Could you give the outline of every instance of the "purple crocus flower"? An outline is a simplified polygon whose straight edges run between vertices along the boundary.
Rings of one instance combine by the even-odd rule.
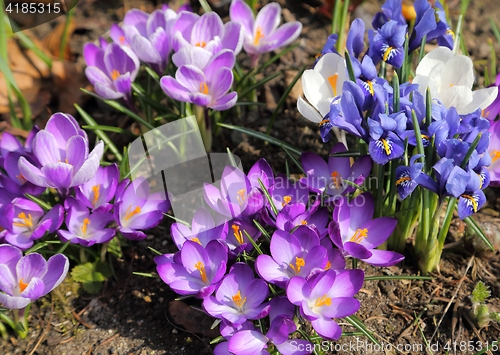
[[[291,234],[280,230],[275,231],[271,239],[270,248],[271,255],[262,254],[257,257],[255,264],[256,272],[265,280],[284,288],[289,280],[295,276],[300,276],[306,279],[325,268],[327,263],[327,250],[320,243],[318,235],[311,230],[305,227],[300,227]]]
[[[81,202],[73,197],[69,197],[64,204],[67,213],[65,222],[68,230],[59,230],[58,234],[64,242],[69,241],[74,244],[78,244],[87,247],[97,244],[101,244],[109,242],[115,236],[115,229],[106,227],[109,223],[113,221],[113,214],[106,209],[94,210],[92,214],[87,207]]]
[[[131,99],[131,85],[137,75],[140,64],[139,60],[135,53],[128,47],[113,43],[107,44],[104,49],[92,43],[85,43],[83,53],[87,66],[85,73],[89,81],[92,83],[97,94],[105,99],[117,99],[124,98],[129,104]]]
[[[300,203],[286,205],[278,214],[276,218],[275,226],[279,229],[290,233],[298,227],[303,226],[313,231],[321,238],[327,235],[327,225],[329,218],[328,209],[319,207],[321,202],[318,198],[310,207],[306,209],[306,206]]]
[[[41,168],[36,167],[24,157],[20,157],[18,164],[19,170],[25,179],[38,186],[45,187],[52,187],[58,189],[63,195],[67,194],[69,188],[83,184],[94,176],[98,168],[103,152],[103,142],[99,142],[89,154],[88,139],[86,134],[71,115],[60,113],[56,113],[50,117],[45,128],[36,134],[33,143],[33,152],[40,164]]]
[[[165,198],[164,192],[158,192],[150,194],[149,184],[146,179],[140,177],[133,181],[126,187],[128,180],[123,180],[117,189],[115,201],[114,214],[114,218],[118,225],[118,229],[123,236],[129,239],[136,240],[141,240],[146,238],[146,234],[141,230],[146,230],[154,227],[160,223],[164,213],[166,213],[170,207],[170,201]]]
[[[242,171],[234,167],[226,166],[222,174],[220,182],[220,190],[215,186],[206,183],[204,186],[204,197],[207,204],[215,211],[226,217],[232,218],[236,218],[240,216],[251,216],[260,211],[264,204],[264,198],[258,189],[252,187],[248,178]]]
[[[254,241],[260,237],[261,233],[250,218],[236,218],[228,222],[228,232],[225,240],[224,241],[230,251],[230,255],[237,256],[244,251],[249,252],[253,249],[253,245],[248,238],[249,235]]]
[[[160,83],[161,87],[165,93],[174,99],[179,101],[192,103],[197,105],[211,108],[220,111],[226,110],[233,106],[237,100],[237,94],[235,91],[227,93],[233,82],[233,74],[230,68],[217,66],[218,61],[214,61],[212,65],[206,67],[204,71],[193,65],[186,65],[182,66],[176,71],[175,78],[171,76],[165,76],[161,78]]]
[[[226,49],[233,51],[235,55],[239,54],[243,45],[243,34],[240,23],[233,21],[229,21],[224,25],[219,15],[214,12],[209,12],[199,16],[191,12],[181,12],[176,20],[172,29],[173,37],[173,48],[175,52],[179,51],[181,48],[194,46],[203,48],[215,54],[221,50]]]
[[[253,65],[255,65],[260,55],[274,50],[280,47],[286,46],[296,39],[300,35],[302,28],[302,24],[297,21],[287,23],[279,27],[281,12],[281,6],[277,3],[269,3],[261,9],[255,18],[252,10],[249,5],[242,0],[233,0],[230,7],[230,16],[231,20],[242,24],[244,35],[244,49],[253,59]]]
[[[59,254],[52,256],[47,262],[39,253],[33,253],[23,257],[21,250],[12,245],[0,245],[0,292],[0,304],[9,309],[22,309],[32,302],[47,294],[60,284],[66,276],[69,266],[69,262],[66,256]]]
[[[132,9],[126,13],[123,23],[123,30],[126,41],[140,60],[150,65],[158,74],[162,74],[168,62],[168,58],[172,48],[172,36],[171,32],[174,24],[177,18],[177,14],[174,10],[168,9],[159,9],[150,14],[150,15],[138,9]]]
[[[490,131],[490,142],[487,153],[491,156],[491,165],[487,168],[490,174],[491,184],[492,186],[496,186],[500,185],[500,121],[495,121],[491,126]]]
[[[494,101],[486,108],[484,110],[483,116],[493,122],[500,113],[500,89]],[[499,73],[496,78],[494,84],[490,85],[490,87],[495,86],[499,88],[500,88],[500,73]]]
[[[301,277],[297,276],[292,278],[288,284],[286,291],[287,296],[291,303],[300,307],[301,315],[307,320],[311,321],[311,324],[317,333],[325,339],[331,339],[335,340],[340,338],[342,331],[340,327],[332,318],[341,318],[353,314],[360,308],[360,302],[352,297],[361,289],[364,279],[364,274],[362,270],[355,270],[346,270],[338,272],[331,270],[325,271],[308,281]]]
[[[268,288],[266,282],[259,278],[255,278],[252,269],[247,265],[243,263],[236,263],[222,280],[216,291],[215,296],[210,296],[204,299],[203,303],[203,307],[208,314],[215,318],[222,318],[235,325],[241,324],[247,320],[259,319],[265,317],[269,311],[269,304],[263,303],[266,299],[268,294]]]
[[[89,181],[75,188],[75,195],[77,199],[87,207],[95,210],[99,208],[104,209],[108,211],[111,210],[112,206],[109,202],[113,199],[116,191],[120,176],[118,165],[114,164],[106,167],[100,166],[94,176]]]
[[[376,266],[390,266],[399,263],[405,257],[395,252],[374,249],[384,242],[391,234],[396,226],[397,220],[387,217],[372,219],[374,211],[374,202],[370,193],[364,193],[357,196],[350,201],[345,197],[339,199],[333,213],[333,220],[329,226],[329,231],[330,237],[333,242],[345,256],[351,256],[362,260],[369,264]]]
[[[338,143],[332,147],[327,163],[319,156],[313,153],[303,153],[301,157],[301,162],[307,176],[301,179],[300,182],[305,185],[312,191],[318,193],[325,193],[330,197],[324,202],[328,202],[344,194],[354,191],[354,189],[344,181],[349,181],[361,185],[369,175],[371,170],[371,159],[367,156],[361,157],[351,166],[350,157],[335,157],[331,155],[339,153],[348,151],[343,143]]]
[[[200,208],[195,213],[192,219],[192,226],[191,228],[179,222],[173,223],[171,227],[171,235],[174,242],[179,250],[181,249],[185,241],[189,240],[198,243],[204,247],[212,240],[225,240],[228,233],[228,223],[216,224],[212,215],[205,208]]]
[[[205,298],[212,294],[217,285],[224,275],[226,271],[227,257],[227,249],[218,241],[212,241],[207,244],[206,248],[195,242],[187,240],[183,245],[181,251],[174,255],[172,254],[156,257],[154,261],[158,264],[157,270],[160,277],[166,283],[177,293],[183,295],[194,295],[199,298]]]
[[[1,186],[17,196],[23,196],[26,194],[37,196],[43,193],[46,188],[34,185],[34,184],[26,180],[19,170],[18,163],[20,158],[23,157],[33,165],[39,167],[39,165],[35,158],[30,154],[22,155],[16,152],[8,152],[3,158],[3,168],[6,174],[4,175],[0,174],[0,186]]]
[[[4,207],[0,216],[0,225],[6,229],[0,233],[0,238],[5,238],[5,241],[19,248],[24,250],[33,246],[34,241],[43,237],[46,232],[52,233],[58,229],[63,222],[64,211],[61,205],[56,205],[49,211],[46,214],[39,205],[29,200],[22,198],[14,198],[12,202]]]

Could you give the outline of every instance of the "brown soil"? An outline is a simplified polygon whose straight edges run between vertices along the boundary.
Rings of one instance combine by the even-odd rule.
[[[171,354],[199,355],[212,353],[209,343],[218,333],[209,330],[213,321],[197,310],[199,304],[192,300],[174,301],[176,295],[159,279],[136,276],[133,272],[154,272],[155,265],[149,245],[164,253],[177,250],[168,235],[170,222],[166,221],[151,232],[148,239],[139,243],[131,242],[124,250],[123,257],[114,261],[115,277],[108,279],[99,295],[91,296],[82,291],[77,285],[67,281],[48,297],[34,304],[30,316],[30,333],[25,341],[11,337],[8,341],[0,340],[1,354],[77,355],[134,354],[140,355]],[[431,342],[433,354],[445,354],[445,345],[449,344],[449,353],[470,354],[476,352],[466,349],[471,340],[474,350],[500,338],[500,329],[496,324],[479,330],[470,317],[471,302],[469,297],[478,280],[482,280],[492,289],[491,306],[500,311],[500,263],[498,254],[471,254],[478,242],[463,244],[464,225],[457,220],[453,225],[440,269],[432,281],[367,281],[357,297],[363,305],[357,315],[377,337],[379,343],[406,346],[407,351],[367,349],[349,350],[349,345],[359,341],[366,345],[367,337],[343,337],[337,346],[344,345],[345,351],[335,351],[335,343],[326,345],[334,349],[329,353],[354,354],[423,354],[418,346],[430,340],[437,328]],[[258,111],[248,112],[241,118],[230,118],[227,122],[265,132],[271,114],[286,86],[304,64],[312,64],[311,60],[320,50],[328,34],[329,20],[313,9],[320,1],[309,0],[305,2],[280,0],[286,21],[299,20],[305,25],[299,47],[286,55],[264,75],[278,71],[285,73],[268,84],[259,94],[259,101],[268,105]],[[151,11],[155,4],[147,1],[124,1],[103,1],[81,0],[76,13],[77,30],[72,39],[71,46],[74,52],[79,53],[84,42],[95,39],[107,30],[113,21],[120,21],[128,8],[138,6]],[[327,154],[331,146],[322,144],[319,138],[317,127],[300,117],[295,107],[297,91],[294,90],[271,130],[271,135],[301,149]],[[284,172],[286,155],[282,149],[238,133],[222,130],[214,145],[216,151],[225,151],[227,146],[237,155],[241,157],[246,168],[262,156],[268,159],[276,172]],[[488,38],[493,38],[488,21],[489,16],[500,19],[500,9],[493,0],[472,1],[465,22],[465,41],[475,60],[483,64],[489,56],[489,48],[485,47]],[[416,275],[417,270],[408,247],[408,258],[400,265],[389,268],[365,268],[367,276],[380,275]],[[102,124],[123,124],[126,118],[91,101],[84,108]],[[481,215],[481,223],[490,230],[491,238],[499,241],[500,219],[493,213]],[[369,19],[378,8],[376,1],[368,1],[357,9],[355,16]],[[490,189],[490,208],[498,210],[497,191]],[[458,1],[449,1],[453,17],[459,11]],[[346,332],[355,331],[346,321],[340,320]],[[37,30],[42,35],[50,29],[50,25],[43,25]],[[222,15],[227,15],[227,4],[217,9]],[[289,167],[292,173],[299,173],[290,161]]]

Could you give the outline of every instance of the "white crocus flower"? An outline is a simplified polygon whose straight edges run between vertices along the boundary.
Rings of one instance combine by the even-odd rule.
[[[345,60],[341,56],[334,53],[327,53],[321,57],[313,69],[306,70],[302,76],[302,84],[305,97],[308,102],[306,102],[300,95],[297,104],[298,111],[306,118],[314,123],[321,124],[325,116],[330,112],[330,105],[335,96],[342,95],[342,87],[344,82],[347,78]]]
[[[455,107],[459,114],[468,114],[475,111],[479,108],[484,109],[490,105],[496,98],[498,89],[494,87],[472,91],[473,81],[474,83],[473,62],[468,56],[454,54],[449,48],[440,46],[427,54],[418,65],[416,69],[416,75],[412,82],[419,85],[419,92],[425,95],[427,88],[429,88],[433,99],[437,99],[446,107]]]

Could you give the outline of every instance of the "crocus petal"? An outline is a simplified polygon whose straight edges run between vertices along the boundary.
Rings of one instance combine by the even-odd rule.
[[[18,166],[20,173],[24,176],[26,180],[38,186],[45,187],[49,186],[46,181],[41,171],[32,164],[26,159],[23,157],[21,157],[18,162]]]
[[[265,37],[271,34],[278,26],[280,22],[281,8],[279,4],[275,3],[269,3],[261,9],[257,15],[254,25],[254,32],[253,34],[255,38],[256,33],[260,31],[260,34]]]
[[[246,2],[242,0],[233,0],[229,10],[231,21],[237,22],[242,24],[246,36],[253,36],[254,24],[254,15],[252,10]]]
[[[363,259],[363,260],[368,258],[371,257],[372,253],[364,246],[357,243],[351,242],[348,242],[344,243],[344,248],[347,253],[351,256],[358,259]]]
[[[360,243],[368,249],[372,249],[378,246],[387,240],[393,231],[397,224],[397,220],[389,217],[383,217],[368,221],[363,227],[368,230],[368,236]]]
[[[201,91],[200,88],[201,84],[205,82],[205,76],[202,70],[194,66],[190,65],[186,65],[179,68],[176,73],[176,78],[179,84],[185,87],[192,93],[197,93]]]
[[[169,96],[176,100],[184,102],[192,102],[188,94],[189,90],[180,84],[177,80],[170,76],[163,76],[160,81],[160,85],[163,91]]]
[[[203,43],[207,43],[215,37],[218,36],[220,39],[224,30],[223,24],[221,19],[217,13],[213,12],[203,14],[198,21],[194,24],[191,35],[191,44],[196,45],[200,45]]]
[[[369,264],[374,266],[385,267],[394,265],[400,262],[404,259],[404,256],[398,253],[391,251],[383,250],[379,250],[373,249],[372,251],[371,249],[372,255],[370,258],[362,260]]]
[[[317,333],[324,338],[329,339],[337,340],[341,335],[342,331],[339,325],[332,319],[319,318],[310,322]]]
[[[205,68],[212,58],[213,54],[210,52],[200,47],[184,47],[172,55],[172,61],[178,68],[185,65],[192,65],[201,69]]]
[[[301,114],[303,116],[312,122],[315,123],[319,124],[323,119],[323,118],[317,110],[303,99],[300,95],[297,102],[297,108],[298,110]]]
[[[17,287],[17,282],[15,277],[15,273],[12,272],[7,265],[1,264],[0,265],[0,291],[2,291],[12,295]],[[14,247],[9,245],[11,247],[14,249]],[[15,248],[15,249],[20,251],[19,249]]]
[[[101,140],[94,148],[90,154],[89,154],[88,158],[74,176],[71,183],[71,186],[77,186],[82,184],[86,182],[95,176],[96,172],[99,167],[100,161],[103,155],[104,145]]]
[[[96,94],[105,99],[110,99],[114,100],[122,98],[124,94],[120,92],[117,92],[115,88],[110,84],[98,82],[97,81],[94,85],[94,89],[96,93]]]
[[[21,297],[15,297],[2,293],[0,293],[0,304],[2,304],[5,308],[12,309],[22,309],[26,307],[27,305],[31,303],[31,301],[29,298]]]
[[[47,271],[47,263],[41,255],[37,253],[33,253],[27,255],[21,259],[18,263],[16,267],[16,274],[18,280],[23,279],[26,283],[34,277],[43,277]]]
[[[244,38],[244,30],[242,25],[238,21],[234,22],[235,21],[230,21],[224,25],[224,35],[221,40],[223,48],[229,49],[229,50],[233,51],[235,55],[239,54],[243,46]]]
[[[257,355],[261,354],[262,349],[266,348],[267,346],[268,339],[265,335],[258,331],[248,330],[244,330],[238,332],[229,339],[228,344],[228,350],[234,354],[249,355]]]
[[[56,139],[50,132],[46,130],[41,130],[37,135],[35,141],[34,139],[33,151],[42,166],[60,161],[61,157],[59,151],[56,141]]]
[[[302,24],[296,21],[287,23],[281,26],[275,31],[270,35],[263,40],[262,46],[266,51],[270,51],[280,47],[286,46],[295,40],[300,34],[302,30]]]

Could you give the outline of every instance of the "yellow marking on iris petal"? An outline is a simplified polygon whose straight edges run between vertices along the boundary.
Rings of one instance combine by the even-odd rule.
[[[201,245],[201,244],[200,240],[196,237],[194,237],[190,240],[197,243]]]
[[[298,275],[302,267],[305,266],[305,261],[303,258],[295,257],[295,265],[292,263],[289,264],[290,268],[294,271],[296,275]]]
[[[388,58],[391,52],[394,48],[390,46],[385,50],[383,57],[383,60],[386,61],[387,61]]]
[[[242,299],[240,290],[238,290],[237,294],[235,294],[232,298],[233,301],[236,306],[241,309],[244,304],[245,303],[247,298],[245,297],[243,298]]]
[[[120,75],[119,71],[115,69],[113,69],[111,73],[111,76],[112,80],[116,80]]]
[[[92,205],[95,207],[98,201],[100,193],[100,185],[96,185],[92,187],[93,196],[92,201]]]
[[[238,225],[234,224],[233,223],[231,227],[233,231],[233,233],[236,239],[240,245],[244,243],[244,241],[242,231],[240,231],[240,227]]]
[[[468,200],[472,203],[474,213],[477,212],[478,208],[478,205],[476,200],[475,200],[473,196],[468,195],[464,194],[463,194],[460,196]]]
[[[22,212],[16,217],[21,220],[23,221],[21,222],[13,222],[14,227],[15,226],[22,227],[26,227],[30,228],[33,227],[33,223],[32,216],[31,214],[26,215],[24,212]]]
[[[207,44],[207,43],[203,41],[199,42],[198,42],[194,45],[198,47],[205,48]]]
[[[335,97],[336,95],[337,97],[337,85],[338,73],[335,74],[331,76],[327,79],[331,86]]]
[[[479,189],[482,189],[484,180],[483,179],[482,175],[478,173],[475,174],[479,177],[480,183]]]
[[[359,244],[363,239],[367,238],[368,234],[368,232],[367,228],[363,228],[365,229],[357,229],[352,237],[351,236],[350,242],[358,243]]]
[[[243,204],[246,199],[246,189],[244,188],[237,191],[237,195],[236,198],[240,206]]]
[[[385,151],[387,155],[390,155],[391,153],[391,148],[387,140],[385,139],[381,139],[381,141],[383,145]]]
[[[87,218],[85,218],[83,222],[83,224],[81,228],[82,233],[85,235],[87,231],[88,225],[90,224],[90,220]]]
[[[334,184],[337,190],[338,188],[339,190],[341,183],[341,178],[340,174],[336,171],[335,171],[331,173],[331,177]]]
[[[141,208],[138,206],[133,210],[131,210],[132,206],[133,205],[129,205],[126,211],[126,213],[124,219],[127,221],[135,215],[141,212]]]
[[[208,284],[208,280],[206,272],[204,265],[201,261],[199,261],[195,264],[195,268],[200,272],[201,279],[203,283]]]
[[[455,38],[455,34],[451,29],[447,29],[445,33],[446,34],[447,34],[451,35],[454,40]]]
[[[402,7],[402,14],[407,21],[412,21],[416,19],[416,13],[415,9],[413,5],[407,5],[403,4]]]
[[[499,159],[500,159],[500,151],[498,150],[492,150],[494,151],[490,152],[490,155],[492,159],[492,163]]]
[[[253,43],[255,46],[259,44],[260,40],[264,37],[264,35],[260,26],[259,26],[256,31],[256,33],[254,39],[254,43]]]
[[[291,202],[292,198],[290,195],[287,195],[283,197],[282,206],[283,207],[287,205],[287,204]]]
[[[368,84],[370,94],[373,96],[374,94],[373,84],[372,81],[367,81],[367,86]]]
[[[203,83],[200,83],[199,88],[200,93],[207,95],[209,92],[209,90],[207,84],[205,82],[201,82]]]
[[[18,282],[19,286],[20,292],[23,292],[28,286],[28,284],[24,283],[23,279],[22,278],[19,280],[19,284]]]
[[[404,182],[406,181],[410,181],[412,179],[409,177],[403,177],[399,178],[396,182],[396,186],[398,186]]]
[[[330,306],[332,302],[330,297],[329,297],[325,294],[324,296],[318,297],[315,303],[315,307],[328,306]]]

